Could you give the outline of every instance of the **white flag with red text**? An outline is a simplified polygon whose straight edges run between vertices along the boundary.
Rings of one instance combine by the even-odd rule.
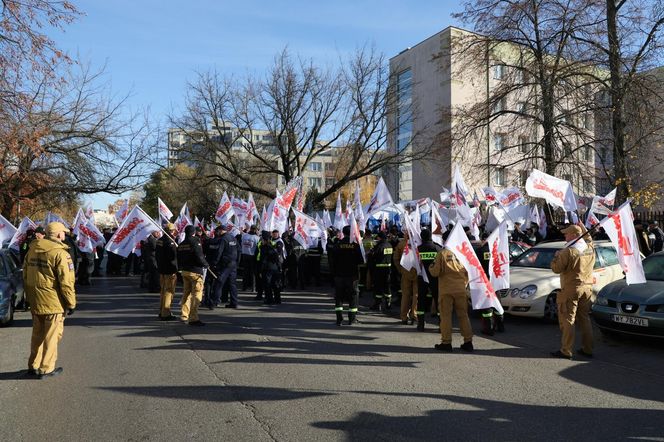
[[[607,215],[611,213],[615,204],[615,200],[617,191],[617,188],[614,188],[611,192],[604,197],[596,196],[593,199],[590,211],[599,214]]]
[[[401,266],[408,271],[414,268],[419,276],[421,276],[425,282],[429,282],[426,272],[422,267],[421,261],[419,257],[418,248],[422,243],[420,232],[414,224],[410,216],[406,214],[403,218],[405,227],[408,233],[409,238],[406,242],[400,262]]]
[[[295,218],[293,238],[301,244],[303,248],[307,249],[311,247],[315,247],[318,245],[318,241],[322,239],[324,229],[312,218],[303,213],[297,209],[293,209]]]
[[[159,215],[166,220],[170,222],[170,220],[173,216],[173,214],[163,201],[158,196],[158,205]]]
[[[114,215],[116,220],[118,224],[122,224],[122,223],[128,214],[129,212],[128,203],[128,199],[125,199],[123,204],[120,208]]]
[[[470,208],[467,204],[467,195],[469,191],[461,174],[460,168],[458,164],[455,164],[454,173],[452,179],[452,184],[450,202],[450,207],[456,209],[456,213],[458,220],[462,222],[465,225],[469,225],[471,218]]]
[[[366,221],[364,212],[363,207],[361,203],[360,190],[359,184],[356,180],[356,184],[354,198],[354,211],[357,223],[363,231],[366,225]]]
[[[27,237],[27,231],[31,229],[33,230],[37,227],[35,223],[27,217],[24,217],[16,230],[9,243],[8,247],[18,251],[23,243]]]
[[[468,272],[470,291],[473,309],[479,309],[494,308],[502,315],[504,311],[491,283],[474,251],[472,246],[461,225],[457,223],[451,232],[444,247],[452,252]]]
[[[134,206],[134,208],[128,213],[123,222],[111,238],[106,246],[106,250],[121,256],[126,257],[133,251],[141,241],[146,239],[152,232],[161,231],[160,226],[156,223],[138,206]]]
[[[0,244],[3,244],[6,240],[10,240],[14,236],[17,231],[16,227],[13,226],[7,219],[0,215]]]
[[[489,248],[490,257],[488,266],[490,282],[495,290],[507,289],[510,285],[509,274],[509,241],[507,228],[507,224],[504,220],[490,235],[487,240]]]
[[[585,223],[586,228],[589,229],[593,228],[595,225],[599,224],[600,220],[596,217],[592,210],[588,212],[587,217]]]
[[[631,201],[627,201],[614,212],[610,214],[598,224],[604,229],[618,253],[618,258],[622,268],[626,276],[627,285],[645,283],[646,281],[642,264],[636,231],[633,222],[634,220],[630,202]]]
[[[235,214],[232,205],[232,203],[228,196],[225,190],[222,196],[218,207],[215,213],[215,219],[222,225],[226,225],[230,222],[233,215]]]
[[[443,235],[447,230],[447,227],[444,223],[440,214],[440,204],[432,200],[431,203],[431,225],[432,241],[440,246],[444,246]]]
[[[344,220],[343,212],[340,193],[338,193],[337,198],[335,210],[335,215],[334,222],[333,226],[338,230],[342,230],[343,228],[346,224]]]
[[[547,174],[534,168],[526,182],[526,191],[529,196],[544,199],[549,203],[557,207],[561,207],[566,211],[573,211],[577,210],[577,203],[571,183],[565,180],[560,179]]]
[[[362,243],[362,238],[360,234],[360,230],[354,215],[351,211],[349,223],[350,225],[350,236],[349,240],[352,244],[353,242],[358,244],[364,261],[366,264],[366,255],[363,242]]]

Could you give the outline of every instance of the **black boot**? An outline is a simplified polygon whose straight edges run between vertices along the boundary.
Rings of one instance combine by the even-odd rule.
[[[379,311],[381,306],[382,300],[379,298],[374,298],[374,302],[370,308],[370,310],[375,311]]]
[[[391,300],[391,296],[386,298],[385,309],[386,313],[387,312],[391,311],[391,307],[392,305]]]
[[[349,312],[349,325],[358,324],[359,322],[356,317],[356,313],[354,312]]]
[[[495,315],[494,313],[495,323],[495,330],[496,330],[501,333],[505,332],[504,323],[504,316],[502,315]]]
[[[337,311],[336,314],[336,324],[337,326],[341,326],[343,321],[343,313],[339,311]]]
[[[481,333],[485,335],[492,336],[494,335],[493,326],[493,320],[492,316],[483,316],[482,319],[482,328]]]
[[[418,320],[417,329],[419,331],[424,331],[425,327],[425,320],[424,315],[420,315],[422,316],[418,316]]]

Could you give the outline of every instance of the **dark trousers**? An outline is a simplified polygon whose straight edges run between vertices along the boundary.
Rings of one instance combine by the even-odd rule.
[[[433,300],[438,298],[438,285],[437,278],[430,278],[429,284],[425,282],[422,277],[418,277],[418,291],[417,312],[418,318],[431,310]]]
[[[305,283],[309,284],[310,279],[312,278],[316,286],[320,286],[320,269],[321,255],[307,255],[305,258],[305,279],[306,277]]]
[[[349,321],[353,321],[355,319],[358,309],[358,294],[355,288],[354,283],[355,279],[351,276],[334,276],[335,288],[335,308],[337,323],[341,323],[343,316],[343,304],[347,302],[349,305]]]
[[[243,254],[241,256],[241,262],[243,273],[243,277],[242,288],[245,292],[246,290],[253,291],[254,289],[254,279],[256,271],[256,265],[255,256],[251,255]]]
[[[238,301],[236,280],[237,274],[237,265],[231,265],[215,272],[218,278],[215,282],[213,288],[213,293],[211,301],[213,305],[218,304],[222,298],[222,289],[228,281],[230,294],[230,304],[237,305]]]
[[[265,303],[271,304],[275,302],[280,304],[281,300],[280,293],[281,295],[281,273],[279,270],[269,269],[264,269],[262,272],[262,287],[264,291],[265,297]]]
[[[389,305],[392,296],[390,290],[390,271],[391,267],[377,267],[372,267],[372,280],[374,299],[379,301],[385,298]]]
[[[255,279],[257,296],[258,298],[262,298],[264,293],[263,284],[263,272],[261,271],[261,267],[260,263],[256,262],[255,271]]]
[[[160,292],[160,286],[159,275],[158,271],[156,267],[146,266],[145,272],[147,277],[147,287],[150,292]]]
[[[90,277],[94,269],[94,255],[91,253],[81,253],[82,259],[78,269],[78,280],[79,284],[84,285],[90,285]]]

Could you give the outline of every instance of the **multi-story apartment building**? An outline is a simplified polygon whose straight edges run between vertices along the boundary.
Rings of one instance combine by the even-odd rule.
[[[485,54],[460,50],[456,45],[475,34],[453,27],[449,27],[390,59],[390,68],[396,99],[388,122],[391,136],[388,145],[390,149],[426,149],[431,151],[425,159],[405,162],[386,173],[386,182],[392,193],[401,201],[429,197],[437,198],[442,185],[449,188],[454,164],[460,164],[467,186],[474,190],[491,185],[499,189],[516,185],[525,185],[525,180],[534,167],[545,171],[541,150],[542,128],[525,120],[521,121],[519,115],[536,112],[539,101],[534,87],[504,87],[508,81],[529,84],[522,78],[525,74],[513,68],[521,54],[508,44],[497,45]],[[579,111],[578,104],[597,92],[588,86],[573,85],[570,79],[570,84],[562,85],[557,114],[562,129],[559,134],[557,156],[561,159],[556,175],[572,182],[578,195],[593,194],[596,190],[596,155],[594,113]],[[469,122],[478,124],[471,131]],[[499,90],[509,90],[502,97]],[[477,57],[470,63],[467,57]]]

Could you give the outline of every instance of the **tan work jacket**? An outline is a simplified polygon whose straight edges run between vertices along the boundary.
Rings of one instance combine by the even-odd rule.
[[[450,250],[445,249],[438,253],[434,261],[429,268],[431,275],[438,278],[438,283],[439,293],[464,293],[469,282],[468,274],[466,270],[463,266]]]

